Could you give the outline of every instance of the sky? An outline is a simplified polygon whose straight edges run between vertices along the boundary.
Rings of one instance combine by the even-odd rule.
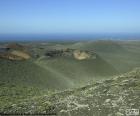
[[[0,34],[48,34],[59,33],[64,34],[69,33],[67,34],[76,33],[91,33],[89,34],[96,33],[140,33],[140,0],[0,0]]]

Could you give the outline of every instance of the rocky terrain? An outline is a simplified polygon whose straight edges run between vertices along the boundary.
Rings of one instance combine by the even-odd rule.
[[[45,55],[48,57],[62,57],[60,56],[65,57],[71,57],[76,59],[79,60],[94,59],[96,59],[96,53],[94,52],[89,51],[85,50],[72,49],[66,48],[67,49],[56,50],[46,51]]]
[[[5,59],[18,61],[27,60],[31,58],[31,55],[27,52],[26,47],[23,46],[19,44],[15,43],[11,44],[10,44],[0,47],[0,58]]]
[[[31,91],[25,94],[29,97],[22,96],[24,92],[23,90],[23,93],[19,95],[14,93],[13,90],[14,86],[10,88],[12,90],[11,95],[14,96],[12,99],[18,99],[15,101],[8,97],[5,99],[6,101],[4,105],[2,105],[2,100],[0,103],[0,113],[19,114],[39,114],[45,115],[46,114],[56,114],[59,116],[125,116],[125,113],[126,109],[130,109],[134,108],[136,109],[140,109],[140,68],[137,68],[132,71],[128,73],[123,74],[119,76],[115,76],[110,79],[104,80],[105,81],[93,82],[90,83],[86,86],[82,87],[78,89],[71,90],[67,90],[60,92],[52,92],[48,93],[48,92],[41,94],[41,91],[36,91],[36,93],[32,90],[34,89],[28,89]],[[4,90],[2,90],[0,94],[0,97],[6,96],[6,94],[4,94]],[[18,90],[17,93],[21,91],[22,90]]]

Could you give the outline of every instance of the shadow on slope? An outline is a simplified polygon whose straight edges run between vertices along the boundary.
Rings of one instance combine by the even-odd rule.
[[[14,84],[20,85],[33,86],[45,88],[50,89],[65,89],[70,87],[69,82],[65,80],[62,78],[57,78],[54,74],[49,71],[45,69],[40,67],[29,60],[30,61],[16,61],[4,60],[0,59],[0,80],[1,82],[5,82],[11,84],[13,83]]]
[[[107,62],[101,58],[101,57],[97,55],[96,59],[78,60],[75,59],[71,57],[60,57],[48,58],[44,57],[38,60],[36,63],[37,64],[42,67],[46,69],[48,71],[54,74],[55,74],[56,78],[62,78],[62,77],[72,83],[73,86],[80,86],[84,84],[85,84],[91,80],[98,80],[106,78],[107,76],[111,76],[117,74],[119,74],[118,73],[113,66],[112,66]]]
[[[96,41],[82,42],[78,42],[70,45],[71,48],[83,49],[87,50],[91,50],[95,51],[103,58],[113,66],[121,73],[127,72],[131,70],[136,67],[139,67],[140,65],[140,51],[139,53],[140,47],[140,42],[138,41],[119,41],[103,40],[99,40],[101,41]]]

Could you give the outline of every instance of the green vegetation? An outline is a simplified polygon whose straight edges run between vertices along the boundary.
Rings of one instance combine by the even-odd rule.
[[[61,79],[63,76],[63,80],[65,80],[65,82],[72,82],[74,87],[75,83],[77,87],[78,83],[79,85],[83,85],[85,83],[89,82],[91,80],[99,80],[104,77],[110,76],[118,73],[117,72],[109,63],[108,63],[98,56],[97,57],[97,58],[93,60],[85,60],[79,61],[73,58],[60,57],[48,59],[46,58],[40,59],[42,60],[37,61],[37,64],[49,71],[53,73],[54,75],[55,76]]]
[[[62,42],[47,43],[43,42],[35,43],[21,43],[27,51],[31,55],[31,59],[20,61],[12,60],[1,58],[0,61],[0,114],[16,114],[34,114],[41,113],[43,114],[48,113],[50,114],[55,113],[59,116],[84,116],[86,115],[91,116],[95,115],[96,116],[122,116],[125,114],[125,110],[133,108],[140,109],[140,69],[135,67],[140,67],[140,41],[92,41],[88,42]],[[89,58],[82,60],[75,59],[73,56],[73,50],[82,50],[86,53],[90,54],[92,53],[96,54],[96,59]],[[61,53],[67,49],[69,49],[72,53]],[[122,74],[122,73],[130,71],[131,69],[135,69],[128,73]],[[50,52],[48,57],[48,51],[53,51],[54,52]],[[2,46],[4,44],[0,44]]]
[[[66,84],[60,81],[63,81],[61,80],[55,76],[56,77],[52,76],[55,75],[45,69],[35,64],[34,61],[26,60],[28,61],[14,61],[4,60],[0,60],[0,78],[1,82],[5,82],[11,84],[11,83],[14,84],[20,85],[31,86],[43,88],[52,89],[61,89],[68,88],[67,82]],[[53,83],[56,82],[57,84],[57,85]]]
[[[140,65],[140,47],[140,41],[122,41],[100,40],[101,41],[96,41],[82,42],[78,42],[74,44],[71,44],[70,47],[72,48],[88,50],[92,50],[99,54],[101,58],[102,58],[106,61],[110,63],[115,69],[121,73],[127,72],[131,70],[136,67],[139,67]]]
[[[125,110],[128,109],[134,108],[139,109],[140,104],[140,100],[139,96],[140,92],[140,69],[136,69],[128,73],[118,76],[112,78],[107,80],[96,82],[92,82],[88,85],[80,88],[78,89],[68,90],[60,92],[51,92],[45,91],[35,88],[30,88],[19,86],[11,85],[6,85],[3,83],[1,83],[0,95],[0,99],[3,99],[0,103],[0,112],[3,113],[16,113],[35,114],[40,113],[44,114],[46,113],[48,114],[55,113],[59,116],[65,116],[69,115],[76,116],[86,116],[84,115],[92,116],[93,114],[96,116],[104,114],[104,116],[110,115],[113,116],[125,115]]]

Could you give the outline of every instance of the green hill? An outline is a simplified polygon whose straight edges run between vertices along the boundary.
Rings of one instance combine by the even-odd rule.
[[[94,51],[101,56],[104,60],[108,62],[116,69],[121,73],[127,72],[131,70],[136,67],[139,67],[140,65],[140,47],[140,42],[138,41],[121,41],[101,40],[97,40],[99,41],[94,41],[76,42],[74,43],[69,45],[70,48],[72,48],[88,50],[90,51],[90,50]]]
[[[53,58],[47,59],[49,58],[43,58],[35,63],[42,67],[51,72],[54,74],[56,74],[56,79],[57,77],[59,78],[64,77],[64,79],[68,79],[69,82],[72,82],[73,86],[76,84],[76,86],[79,85],[85,84],[91,80],[98,80],[108,77],[106,76],[111,76],[116,74],[118,73],[113,66],[112,66],[107,62],[103,60],[100,56],[96,56],[98,57],[95,59],[81,60],[77,60],[73,58],[65,57],[59,57]]]
[[[11,84],[23,85],[28,86],[34,86],[44,88],[51,89],[68,88],[69,86],[69,84],[68,83],[64,83],[64,80],[56,77],[54,74],[41,67],[40,67],[31,61],[16,61],[4,60],[0,59],[0,80],[1,82],[5,82]],[[55,83],[56,81],[57,85]]]
[[[48,51],[48,52],[41,48],[41,49],[45,54],[41,54],[40,53],[39,58],[33,58],[23,61],[12,60],[6,59],[0,59],[0,81],[14,84],[40,87],[50,89],[64,89],[78,87],[88,83],[91,80],[97,80],[106,78],[106,76],[110,76],[114,75],[118,73],[113,66],[112,66],[97,54],[90,51],[83,51],[72,49],[67,49]],[[82,57],[84,58],[84,60],[80,60],[75,58]],[[73,56],[73,53],[75,53],[76,57]],[[37,46],[34,48],[38,48]]]
[[[75,87],[85,84],[90,80],[96,79],[95,80],[101,79],[102,76],[107,76],[112,75],[117,73],[115,69],[110,65],[99,57],[95,60],[90,60],[80,61],[70,58],[56,57],[58,58],[46,59],[38,61],[34,60],[18,61],[12,61],[8,60],[0,59],[0,78],[1,82],[5,82],[14,84],[32,86],[41,87],[51,89],[63,89]],[[100,77],[98,78],[94,78],[95,76]]]
[[[87,83],[91,80],[98,80],[108,78],[108,76],[110,76],[129,71],[130,70],[135,67],[139,67],[140,65],[139,59],[140,55],[139,51],[140,47],[139,48],[140,43],[139,42],[119,41],[109,41],[102,40],[98,41],[76,42],[56,43],[24,43],[20,44],[27,47],[32,56],[37,56],[35,55],[39,56],[31,59],[32,60],[20,61],[14,61],[4,60],[0,59],[0,80],[3,81],[7,82],[20,84],[24,85],[24,84],[33,86],[46,87],[49,89],[53,88],[54,89],[64,89],[73,87],[77,87]],[[75,59],[71,57],[67,57],[59,56],[52,58],[48,58],[44,56],[48,50],[58,50],[59,47],[59,50],[63,50],[68,48],[71,49],[86,50],[90,52],[94,52],[98,55],[96,59],[78,60]],[[54,84],[57,83],[58,85]]]
[[[84,115],[93,116],[99,116],[103,114],[106,116],[117,116],[124,115],[126,109],[130,109],[132,108],[139,109],[140,103],[139,95],[140,87],[140,69],[138,68],[128,73],[123,74],[118,76],[114,76],[119,74],[130,70],[136,67],[140,67],[140,46],[140,42],[118,41],[94,41],[90,42],[82,42],[60,43],[24,43],[25,45],[30,46],[27,51],[32,55],[31,59],[20,61],[5,59],[4,58],[0,59],[0,115],[3,115],[4,113],[13,114],[25,113],[30,114],[43,113],[42,116],[46,113],[56,113],[60,116],[86,116]],[[77,56],[83,58],[81,59],[77,59]],[[1,52],[5,52],[2,47]],[[76,58],[73,53],[73,52],[76,53]],[[95,57],[91,57],[93,53]]]

